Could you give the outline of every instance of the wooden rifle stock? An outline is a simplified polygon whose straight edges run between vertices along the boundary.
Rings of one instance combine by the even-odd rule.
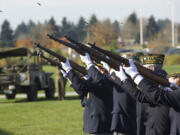
[[[149,79],[153,80],[161,84],[161,85],[168,86],[170,85],[169,81],[161,77],[160,77],[157,75],[152,71],[142,66],[136,62],[134,62],[140,74],[141,74],[145,77]],[[89,44],[91,48],[95,49],[100,52],[103,53],[108,56],[116,60],[121,62],[122,63],[126,66],[129,66],[129,62],[128,59],[122,57],[114,53],[103,49],[98,47],[94,44],[88,43],[88,46]]]
[[[59,59],[60,61],[65,62],[66,62],[66,58],[59,54],[58,54],[51,50],[42,46],[38,43],[34,43],[36,46],[37,47],[41,49],[55,57]],[[81,66],[70,60],[69,60],[71,67],[75,70],[84,75],[87,75],[87,72],[85,68]]]

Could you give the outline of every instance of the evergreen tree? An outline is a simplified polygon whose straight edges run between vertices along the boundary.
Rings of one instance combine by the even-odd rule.
[[[94,24],[98,22],[98,20],[95,14],[93,14],[90,18],[89,22],[89,26]]]
[[[118,36],[120,33],[120,29],[119,22],[118,21],[114,21],[112,25],[113,25],[114,31]]]
[[[168,19],[163,20],[159,19],[157,22],[157,23],[159,30],[160,31],[166,28],[167,26],[167,25],[171,24],[170,20]]]
[[[125,38],[123,39],[128,39],[135,40],[136,36],[139,31],[139,25],[138,20],[136,14],[136,12],[135,14],[134,12],[130,14],[126,22],[125,21],[121,30],[121,37]]]
[[[62,26],[60,28],[60,32],[62,36],[69,36],[74,39],[77,40],[78,40],[78,35],[76,30],[76,26],[72,23],[67,21],[67,18],[65,17],[63,17],[62,22]]]
[[[55,21],[53,17],[52,16],[48,23],[50,26],[52,30],[53,32],[54,30],[55,36],[60,36],[59,27],[57,26]]]
[[[17,39],[19,39],[17,38],[21,35],[24,35],[25,38],[28,33],[28,29],[25,23],[23,22],[19,25],[18,25],[15,31],[14,38]]]
[[[146,33],[145,34],[146,38],[151,38],[155,37],[158,32],[159,29],[157,24],[153,16],[152,16],[148,19],[148,23],[146,27]]]
[[[27,25],[28,33],[27,32],[27,37],[32,39],[33,35],[32,34],[35,28],[36,28],[36,24],[31,20],[30,19]]]
[[[60,31],[61,35],[63,35],[63,36],[68,34],[69,30],[69,29],[71,26],[69,22],[67,22],[67,18],[65,17],[63,17],[62,22],[62,26],[61,24]]]
[[[129,22],[130,22],[135,25],[137,22],[137,16],[135,12],[131,13],[133,14],[130,14],[127,20]]]
[[[85,36],[86,38],[87,28],[88,24],[83,17],[80,17],[77,25],[77,29],[78,39],[79,40],[81,41],[84,40]]]
[[[1,45],[0,46],[5,47],[3,46],[8,46],[12,47],[13,45],[13,31],[10,27],[10,24],[8,20],[5,20],[2,25],[1,30],[1,34],[0,35],[1,35],[0,39],[1,41]]]
[[[28,30],[28,33],[31,33],[32,32],[32,28],[33,30],[36,26],[36,24],[31,20],[30,19],[27,26]]]

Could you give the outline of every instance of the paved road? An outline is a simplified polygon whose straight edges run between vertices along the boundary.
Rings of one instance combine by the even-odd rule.
[[[26,94],[18,94],[17,93],[16,98],[26,98],[27,97]],[[66,92],[66,96],[74,96],[78,94],[74,92]],[[39,95],[38,93],[38,97],[45,97],[45,94],[44,93],[40,93]],[[5,95],[0,95],[0,99],[3,98],[5,98]],[[56,98],[58,95],[58,93],[55,93]]]

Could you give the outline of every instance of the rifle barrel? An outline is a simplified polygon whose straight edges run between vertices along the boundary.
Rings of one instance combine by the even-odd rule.
[[[38,43],[34,43],[36,46],[37,47],[41,49],[55,57],[59,59],[60,61],[65,62],[66,62],[66,58],[59,54],[58,54],[55,52],[49,49],[42,46]],[[70,60],[69,59],[70,64],[72,67],[72,68],[81,73],[84,75],[87,75],[87,72],[85,68],[81,66]]]

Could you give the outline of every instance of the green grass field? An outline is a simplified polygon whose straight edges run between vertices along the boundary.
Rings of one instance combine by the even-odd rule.
[[[56,75],[56,68],[52,66],[44,66],[43,69],[44,70],[48,72],[53,72],[54,74],[53,73],[52,77],[55,81]],[[69,82],[67,82],[66,88],[66,92],[73,91],[74,91],[70,86]],[[57,87],[56,84],[54,85]],[[56,87],[56,92],[57,90],[57,89]]]
[[[164,69],[168,72],[166,73],[170,74],[178,72],[180,73],[180,65],[171,65],[169,66],[164,66]]]
[[[83,109],[80,104],[80,100],[75,97],[67,97],[65,101],[52,100],[46,101],[48,100],[41,99],[35,102],[26,102],[26,100],[22,99],[8,101],[5,99],[1,99],[0,102],[0,135],[83,135],[82,125],[83,125],[82,117]]]
[[[82,120],[83,113],[83,109],[81,106],[80,100],[75,96],[71,97],[66,97],[65,101],[60,101],[56,99],[52,100],[46,100],[42,98],[35,102],[27,102],[26,99],[20,99],[12,100],[0,99],[0,135],[84,135],[82,127],[83,127],[83,118]],[[175,65],[171,66],[165,66],[164,69],[169,73],[180,72],[180,65]],[[47,66],[43,68],[47,71],[54,72],[55,72],[55,68]],[[68,85],[66,91],[70,91],[70,89]],[[52,76],[55,77],[55,74]]]

